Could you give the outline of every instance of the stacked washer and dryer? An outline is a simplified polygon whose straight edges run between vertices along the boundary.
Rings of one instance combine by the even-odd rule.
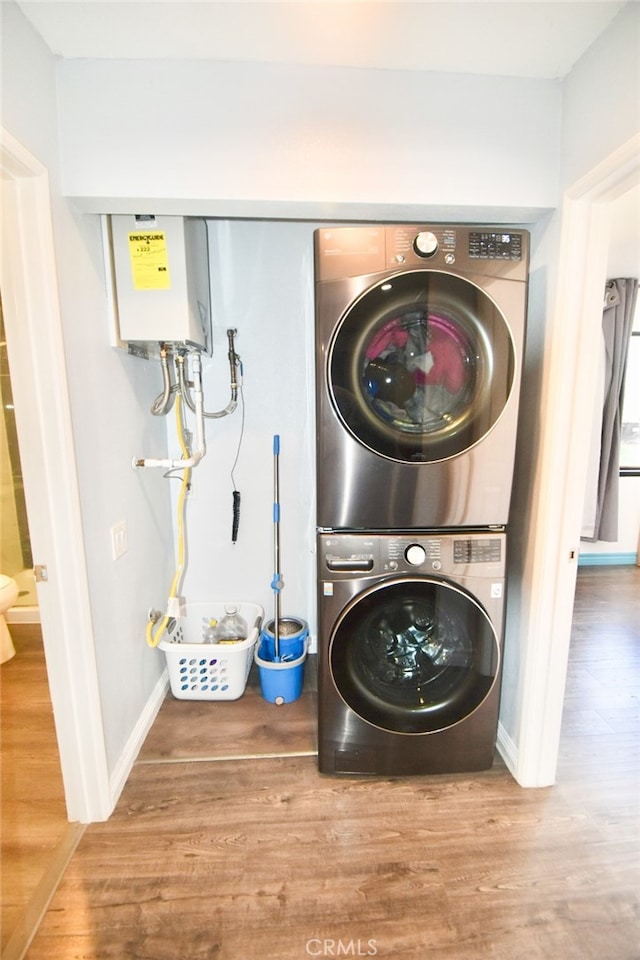
[[[315,231],[317,465],[319,770],[331,774],[406,775],[480,770],[492,766],[497,732],[504,621],[506,541],[513,473],[528,283],[529,233],[499,226],[453,225],[370,225],[326,227]]]

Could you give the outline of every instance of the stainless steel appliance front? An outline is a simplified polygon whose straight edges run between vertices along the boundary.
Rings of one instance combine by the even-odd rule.
[[[333,533],[318,535],[319,770],[326,773],[394,775],[437,773],[486,769],[493,763],[498,715],[504,603],[505,535],[503,531],[414,533],[409,531],[386,535]]]
[[[389,225],[323,228],[315,232],[316,305],[317,525],[323,529],[375,530],[461,526],[477,527],[507,523],[511,493],[527,297],[528,233],[495,227]]]

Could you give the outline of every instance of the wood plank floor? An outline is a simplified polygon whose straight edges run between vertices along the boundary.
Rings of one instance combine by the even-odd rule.
[[[640,956],[638,806],[638,696],[640,672],[640,572],[639,568],[588,568],[579,574],[558,783],[544,790],[522,790],[498,760],[487,773],[401,779],[343,779],[319,776],[313,755],[314,690],[306,689],[299,703],[278,707],[264,703],[253,688],[235,706],[246,711],[246,728],[229,704],[187,704],[166,700],[111,820],[87,828],[27,955],[28,960],[241,960],[257,957],[290,960],[312,956],[370,956],[443,960],[637,960]]]
[[[138,758],[138,763],[156,763],[161,761],[210,760],[280,756],[317,755],[317,657],[310,655],[305,663],[303,694],[298,700],[279,706],[265,702],[261,695],[258,672],[253,665],[244,696],[236,701],[181,701],[168,696],[152,729],[148,735]]]
[[[0,667],[1,846],[2,868],[1,881],[0,946],[2,957],[12,935],[24,920],[23,914],[35,896],[37,900],[40,886],[58,856],[59,847],[66,844],[71,827],[68,823],[40,628],[39,624],[11,624],[16,656]]]

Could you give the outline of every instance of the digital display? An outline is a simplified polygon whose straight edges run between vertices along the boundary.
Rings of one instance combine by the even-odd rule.
[[[458,563],[499,562],[501,558],[501,543],[499,539],[489,539],[475,540],[465,539],[465,540],[454,540],[454,562]]]
[[[478,231],[469,233],[469,257],[476,259],[487,259],[520,260],[522,256],[522,235],[518,233],[499,233],[495,232],[487,233]]]

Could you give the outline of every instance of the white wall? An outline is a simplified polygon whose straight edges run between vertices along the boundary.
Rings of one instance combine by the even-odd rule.
[[[520,220],[556,204],[560,130],[560,88],[558,82],[513,78],[275,65],[164,61],[75,61],[61,61],[58,72],[61,108],[61,137],[65,193],[81,201],[84,209],[132,212],[196,213],[201,215],[293,218],[422,218],[425,209],[455,208],[459,219],[477,219],[479,209],[517,209]]]
[[[595,167],[618,147],[630,139],[640,129],[640,56],[640,4],[632,1],[624,7],[609,27],[583,55],[562,84],[562,144],[561,183],[563,187],[568,187]]]
[[[183,588],[188,601],[242,599],[262,604],[268,617],[273,616],[273,593],[270,588],[273,572],[273,434],[280,435],[281,570],[285,584],[281,596],[282,614],[305,618],[315,636],[315,475],[313,243],[313,225],[308,223],[233,221],[210,221],[215,356],[203,364],[206,410],[223,409],[229,398],[226,328],[238,328],[236,344],[244,369],[245,426],[234,478],[242,499],[238,543],[231,542],[233,484],[229,475],[236,456],[242,424],[241,409],[223,419],[206,420],[208,454],[193,474],[193,497],[188,510],[189,565]],[[175,438],[174,418],[169,416],[167,424],[169,438]],[[178,484],[172,492],[177,500]]]
[[[143,484],[130,467],[131,457],[147,445],[166,446],[164,424],[153,422],[145,410],[157,386],[150,368],[110,348],[99,217],[80,213],[61,195],[55,73],[56,61],[13,3],[3,3],[3,125],[48,168],[50,175],[60,301],[82,512],[84,543],[89,578],[92,627],[97,659],[107,758],[112,774],[121,761],[126,743],[162,673],[162,661],[146,649],[144,638],[145,614],[150,602],[162,600],[162,586],[172,567],[172,531],[166,522],[170,507],[166,487]],[[110,526],[123,518],[129,525],[129,553],[116,562],[111,559]],[[74,582],[63,582],[59,587],[70,592],[78,588]]]
[[[55,59],[14,3],[2,3],[2,125],[36,157],[48,166],[54,182],[59,183],[59,170]]]

